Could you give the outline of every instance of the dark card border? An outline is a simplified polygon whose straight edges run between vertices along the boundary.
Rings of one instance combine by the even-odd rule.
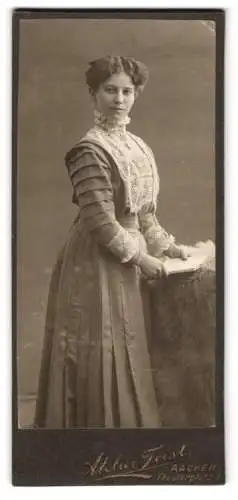
[[[225,11],[221,9],[14,9],[12,13],[12,190],[12,369],[12,481],[15,486],[77,485],[134,484],[225,484],[224,432],[224,51]],[[215,21],[216,25],[216,200],[217,286],[217,334],[216,357],[218,361],[216,367],[216,418],[217,424],[215,428],[167,429],[149,430],[143,429],[123,430],[84,429],[74,430],[42,430],[18,429],[17,408],[17,374],[16,351],[17,325],[16,317],[17,235],[17,132],[18,75],[19,53],[19,24],[21,19],[60,18],[73,18],[169,19],[198,19]],[[108,456],[108,466],[112,469],[119,454],[123,456],[128,466],[119,477],[100,478],[92,472],[92,465],[101,453],[102,460]],[[143,469],[145,462],[145,450],[161,446],[163,451],[150,452],[159,457],[155,464],[155,456],[150,460],[151,467]],[[167,477],[163,468],[167,460],[171,463],[174,473]],[[191,466],[191,470],[180,471],[181,462]],[[130,477],[130,470],[134,467],[138,472],[138,477],[134,474]]]

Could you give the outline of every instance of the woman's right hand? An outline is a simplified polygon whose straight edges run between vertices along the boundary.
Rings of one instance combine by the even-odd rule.
[[[140,262],[139,263],[142,273],[149,279],[155,279],[165,274],[164,269],[163,263],[157,258],[154,257],[148,254],[142,254],[140,258]]]

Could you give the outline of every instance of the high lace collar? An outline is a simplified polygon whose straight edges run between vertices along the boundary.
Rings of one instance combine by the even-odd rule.
[[[129,116],[121,117],[107,117],[101,113],[96,110],[94,112],[94,124],[109,133],[113,133],[122,134],[126,133],[126,125],[128,125],[129,124],[131,120]]]

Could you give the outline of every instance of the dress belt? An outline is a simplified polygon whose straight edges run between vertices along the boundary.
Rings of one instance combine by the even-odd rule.
[[[135,214],[131,214],[123,217],[120,217],[117,219],[121,226],[126,229],[135,229],[139,230],[139,223],[138,216]]]
[[[128,229],[132,229],[139,230],[140,228],[138,216],[135,214],[130,214],[123,217],[118,217],[117,220],[123,228]],[[74,224],[78,222],[80,219],[80,210],[79,210],[74,220]]]

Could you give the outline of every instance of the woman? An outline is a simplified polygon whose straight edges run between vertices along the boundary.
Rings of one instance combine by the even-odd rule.
[[[140,138],[127,131],[126,126],[130,121],[129,114],[135,101],[147,82],[148,71],[144,64],[127,57],[111,56],[91,62],[86,78],[95,111],[95,124],[74,148],[66,154],[66,164],[73,187],[73,201],[79,206],[79,214],[72,227],[68,238],[54,269],[50,289],[42,363],[36,408],[35,425],[39,427],[55,428],[72,427],[159,427],[161,423],[160,410],[153,383],[149,350],[150,306],[146,281],[158,278],[163,272],[162,256],[187,258],[184,251],[160,225],[155,214],[159,185],[157,169],[152,152]]]

